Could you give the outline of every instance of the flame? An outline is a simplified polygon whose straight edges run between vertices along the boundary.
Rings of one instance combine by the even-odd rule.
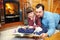
[[[6,6],[7,8],[11,8],[10,4],[6,4]]]
[[[14,5],[11,3],[6,3],[6,8],[13,10],[14,9]]]
[[[11,3],[6,3],[6,11],[9,11],[10,14],[14,14],[14,5]]]

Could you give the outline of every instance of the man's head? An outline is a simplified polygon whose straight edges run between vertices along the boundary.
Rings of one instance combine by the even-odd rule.
[[[34,17],[34,9],[30,7],[29,6],[26,10],[26,12],[29,18]]]
[[[44,5],[40,4],[37,4],[36,7],[36,13],[35,14],[39,17],[43,17],[44,9]]]

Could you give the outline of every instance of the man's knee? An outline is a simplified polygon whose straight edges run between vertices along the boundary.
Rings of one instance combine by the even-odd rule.
[[[60,23],[57,28],[57,30],[60,30]]]

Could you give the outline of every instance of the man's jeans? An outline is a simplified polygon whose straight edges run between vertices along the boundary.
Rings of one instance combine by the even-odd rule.
[[[57,30],[60,30],[60,20],[59,23],[57,27],[56,26]]]
[[[60,30],[60,25],[59,23],[56,29],[59,30]]]

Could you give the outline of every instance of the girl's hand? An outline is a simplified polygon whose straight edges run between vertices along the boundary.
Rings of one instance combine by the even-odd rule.
[[[33,26],[29,26],[29,28],[33,28]]]

